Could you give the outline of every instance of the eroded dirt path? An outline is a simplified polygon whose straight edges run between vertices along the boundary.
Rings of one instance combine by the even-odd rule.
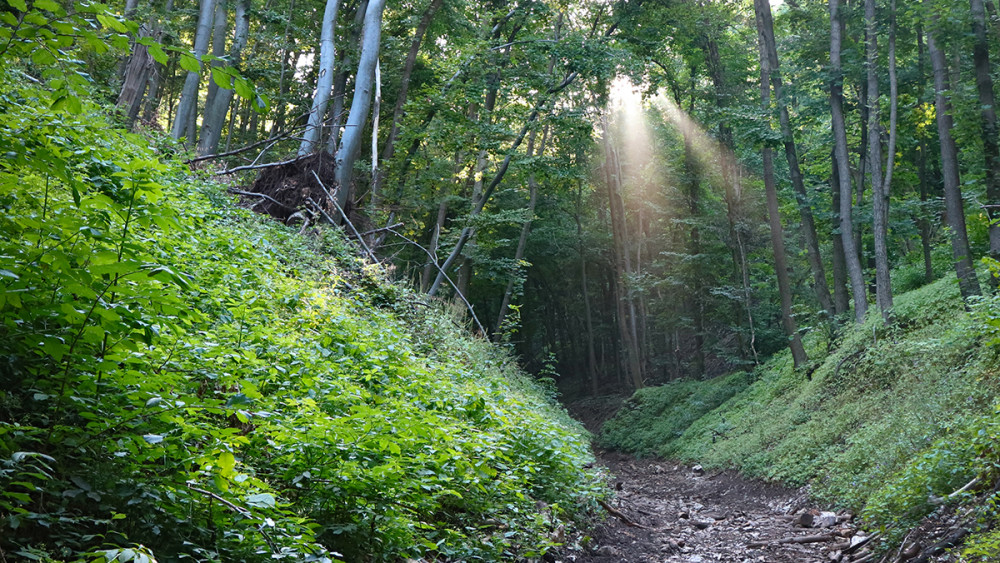
[[[742,478],[734,472],[706,473],[669,462],[636,459],[613,453],[602,455],[602,462],[611,471],[617,495],[609,504],[611,515],[591,533],[584,549],[565,552],[555,559],[566,562],[691,563],[725,562],[808,563],[870,560],[863,546],[857,545],[864,536],[851,525],[850,515],[825,513],[826,522],[820,523],[820,511],[811,506],[805,493]],[[802,517],[803,512],[816,515],[814,527],[802,527],[809,517]],[[806,543],[790,543],[791,538],[811,538],[818,541]],[[615,511],[625,518],[613,516]]]

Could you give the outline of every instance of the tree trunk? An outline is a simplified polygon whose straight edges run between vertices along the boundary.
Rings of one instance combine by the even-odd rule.
[[[954,261],[962,297],[966,300],[981,293],[972,260],[966,227],[960,184],[956,143],[951,132],[953,124],[951,113],[950,100],[945,93],[950,90],[947,65],[943,51],[939,49],[933,33],[928,33],[927,44],[934,76],[936,117],[940,143],[941,163],[944,185],[944,196],[949,225],[952,231],[951,238]],[[924,4],[929,7],[929,0],[924,0]]]
[[[892,297],[887,244],[888,230],[889,183],[892,175],[895,146],[896,90],[894,60],[894,35],[890,39],[890,78],[892,85],[892,114],[890,118],[891,128],[888,159],[885,179],[881,169],[882,158],[881,149],[880,99],[877,60],[878,54],[875,0],[865,0],[867,88],[867,100],[869,120],[868,138],[873,204],[873,222],[874,254],[876,274],[876,300],[884,321],[889,324],[893,301]],[[890,29],[890,34],[894,34],[894,29]]]
[[[217,92],[210,105],[206,104],[206,109],[199,141],[199,154],[204,155],[217,152],[221,137],[222,131],[233,97],[232,82],[229,89],[221,89]],[[234,38],[231,49],[230,56],[231,63],[235,66],[240,65],[242,50],[246,45],[249,33],[249,14],[247,8],[247,0],[237,0],[235,11],[235,23]],[[253,104],[254,100],[247,100]]]
[[[355,162],[360,154],[364,130],[371,107],[375,69],[378,59],[380,46],[382,15],[387,0],[370,0],[365,13],[364,30],[362,34],[359,61],[351,107],[340,147],[335,158],[335,180],[338,191],[336,195],[340,208],[345,210],[351,198],[353,169]]]
[[[351,75],[350,68],[354,63],[351,57],[351,49],[344,49],[341,54],[339,63],[340,71],[335,74],[333,89],[333,105],[330,118],[332,124],[327,141],[326,149],[328,154],[335,155],[339,147],[340,138],[344,124],[343,120],[346,113],[344,109],[347,99],[347,84]],[[361,0],[356,7],[350,36],[347,45],[356,46],[359,52],[361,48],[360,43],[365,17],[368,5],[368,0]]]
[[[990,257],[995,260],[1000,260],[1000,147],[997,140],[1000,135],[995,108],[995,99],[986,32],[986,18],[983,0],[970,0],[973,19],[973,28],[975,40],[973,51],[973,57],[981,116],[982,137],[985,162],[985,173],[987,204],[986,209],[990,222],[989,227]],[[992,281],[994,288],[1000,287],[1000,277],[994,276]]]
[[[576,210],[575,218],[577,226],[577,242],[580,261],[581,291],[583,299],[585,318],[586,339],[588,358],[587,366],[591,392],[591,396],[598,396],[600,389],[600,383],[598,377],[597,362],[594,344],[594,333],[587,272],[582,223],[582,197],[583,185],[582,181],[578,181],[577,187]]]
[[[200,76],[200,72],[187,72],[177,111],[174,118],[171,136],[175,139],[181,138],[189,127],[191,114],[196,114]],[[212,29],[212,24],[215,8],[215,0],[200,0],[200,9],[193,48],[194,56],[200,61],[207,51]]]
[[[227,9],[228,0],[216,0],[216,7],[213,22],[212,45],[212,53],[213,57],[222,58],[225,54],[228,18]],[[206,115],[212,105],[215,97],[219,89],[210,72],[210,68],[222,66],[223,62],[214,60],[210,62],[207,72],[209,78],[207,94],[205,100],[205,109]]]
[[[808,360],[792,312],[792,293],[783,237],[774,171],[772,148],[765,145],[761,150],[763,165],[763,172],[773,253],[781,305],[783,327],[788,338],[795,368],[803,367]],[[769,78],[771,74],[765,28],[764,13],[771,14],[767,0],[754,0],[758,31],[760,62],[760,70],[761,108],[767,111],[770,105],[770,91]]]
[[[814,288],[820,306],[831,318],[835,313],[819,248],[815,224],[799,163],[788,110],[783,91],[783,84],[774,36],[772,16],[768,0],[754,0],[755,11],[757,16],[759,35],[766,53],[770,82],[773,87],[775,100],[778,106],[780,127],[791,181],[795,191],[810,268],[813,274]]]
[[[414,32],[407,55],[400,80],[399,90],[396,98],[391,121],[381,158],[383,162],[388,162],[393,156],[400,123],[404,113],[404,107],[407,100],[409,84],[422,41],[426,31],[444,0],[433,0],[423,14]],[[379,186],[381,182],[381,174],[373,180],[373,185]]]
[[[528,178],[529,192],[529,199],[526,209],[526,218],[522,225],[521,231],[514,257],[514,270],[503,295],[494,333],[496,342],[502,335],[503,325],[515,287],[518,273],[521,269],[521,263],[523,259],[527,240],[530,232],[537,200],[538,184],[534,173],[530,173]],[[526,155],[530,158],[535,154],[544,154],[548,133],[548,127],[543,134],[541,142],[536,153],[534,149],[534,142],[535,130],[530,135]]]
[[[320,59],[317,78],[317,84],[305,131],[298,150],[298,155],[303,156],[316,152],[321,137],[326,110],[332,88],[335,71],[334,62],[336,57],[335,48],[335,32],[339,0],[327,0],[322,21],[320,45]]]
[[[848,279],[843,236],[840,225],[840,215],[841,185],[839,175],[839,168],[835,151],[831,150],[831,157],[832,168],[831,179],[832,204],[831,209],[833,220],[834,230],[832,234],[833,246],[832,264],[833,268],[833,293],[835,310],[838,317],[847,313],[850,308],[848,286]]]
[[[626,285],[628,270],[626,262],[628,260],[623,200],[621,196],[620,169],[613,146],[606,114],[601,116],[602,133],[602,143],[605,155],[605,179],[607,186],[613,245],[614,276],[617,317],[620,341],[625,350],[629,383],[633,389],[643,388],[643,383],[638,351],[636,347],[626,306],[631,303]]]
[[[841,61],[841,45],[843,29],[843,21],[839,9],[840,0],[829,0],[831,24],[831,46],[830,50],[831,68],[830,102],[835,154],[834,164],[837,168],[840,185],[840,229],[847,271],[854,304],[855,319],[856,323],[863,323],[867,311],[867,298],[862,269],[853,233],[852,206],[853,202],[845,121],[843,107],[843,81]]]

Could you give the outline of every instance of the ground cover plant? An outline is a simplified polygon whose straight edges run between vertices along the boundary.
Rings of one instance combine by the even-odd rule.
[[[999,417],[994,410],[998,394],[996,374],[1000,367],[995,346],[998,304],[994,297],[979,300],[970,314],[964,311],[955,279],[949,277],[897,296],[892,326],[870,316],[865,324],[848,328],[836,342],[806,339],[815,363],[809,369],[794,370],[789,354],[779,354],[753,372],[700,382],[682,381],[637,393],[601,433],[600,443],[641,455],[676,458],[714,468],[733,467],[750,476],[796,485],[808,485],[814,498],[860,513],[869,526],[885,528],[888,539],[898,541],[925,516],[942,507],[941,500],[978,476],[980,483],[992,483],[997,477],[995,449]],[[981,515],[985,524],[994,519],[993,498],[987,495]],[[953,504],[973,499],[979,486],[949,500]],[[733,385],[744,377],[750,380],[749,385]]]
[[[23,84],[14,68],[0,75],[0,149],[6,156],[0,164],[0,551],[9,560],[233,560],[395,561],[409,556],[488,561],[540,555],[553,544],[553,532],[587,509],[600,492],[599,475],[583,466],[592,460],[583,430],[554,404],[550,391],[522,374],[506,352],[467,336],[462,319],[419,300],[358,260],[352,246],[335,230],[314,229],[305,235],[239,208],[221,186],[196,176],[149,145],[158,140],[122,132],[84,96],[78,109],[60,106],[49,89]]]

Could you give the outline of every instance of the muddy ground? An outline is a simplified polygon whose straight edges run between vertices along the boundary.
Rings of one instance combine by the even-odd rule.
[[[547,560],[568,563],[703,563],[716,562],[739,563],[911,563],[952,562],[958,558],[947,549],[961,541],[959,537],[969,526],[970,517],[942,508],[909,533],[901,546],[880,546],[878,536],[856,526],[852,514],[830,510],[811,501],[805,488],[793,489],[742,477],[735,471],[705,472],[700,468],[662,460],[640,460],[621,453],[597,450],[598,464],[607,468],[616,495],[606,504],[606,519],[581,536],[565,539],[567,545]],[[569,405],[570,412],[595,434],[622,402],[599,398]]]
[[[619,562],[703,563],[718,562],[812,563],[863,559],[869,553],[857,543],[867,536],[854,527],[848,514],[827,515],[829,525],[821,527],[803,527],[795,521],[797,516],[812,509],[818,518],[820,511],[811,506],[805,492],[745,479],[734,472],[707,473],[674,463],[651,460],[639,460],[613,453],[602,453],[602,461],[612,473],[616,496],[609,504],[609,518],[590,532],[589,540],[581,540],[580,550],[565,550],[556,560],[576,563]],[[818,540],[810,543],[791,543],[802,538]],[[856,549],[849,550],[853,540]]]

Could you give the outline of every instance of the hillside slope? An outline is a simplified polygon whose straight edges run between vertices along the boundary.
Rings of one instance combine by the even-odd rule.
[[[951,504],[974,503],[986,506],[978,515],[989,521],[996,516],[990,507],[995,500],[987,485],[996,479],[996,449],[1000,417],[994,410],[1000,386],[996,377],[1000,366],[994,342],[1000,303],[987,297],[966,314],[954,279],[949,277],[897,297],[894,326],[887,328],[872,315],[864,325],[848,328],[838,341],[829,343],[813,337],[809,342],[815,369],[811,377],[793,370],[789,354],[778,355],[755,371],[706,381],[682,381],[638,392],[604,428],[599,440],[603,445],[642,455],[654,455],[700,463],[708,467],[733,467],[748,475],[795,485],[810,484],[813,497],[861,513],[868,525],[883,528],[890,540],[899,541],[922,517],[941,507],[935,499],[946,496],[978,477],[978,486],[949,499]],[[996,541],[983,534],[970,545],[991,544]]]
[[[19,86],[11,70],[0,77],[0,150],[7,155],[0,165],[0,553],[1,559],[212,561],[306,560],[395,561],[407,557],[494,560],[539,555],[551,545],[550,533],[591,504],[600,491],[584,431],[554,404],[550,392],[520,372],[509,355],[464,331],[446,311],[386,282],[377,268],[361,263],[337,230],[313,227],[302,234],[236,207],[222,187],[161,156],[173,148],[164,141],[123,133],[91,103],[67,112],[40,88]]]

